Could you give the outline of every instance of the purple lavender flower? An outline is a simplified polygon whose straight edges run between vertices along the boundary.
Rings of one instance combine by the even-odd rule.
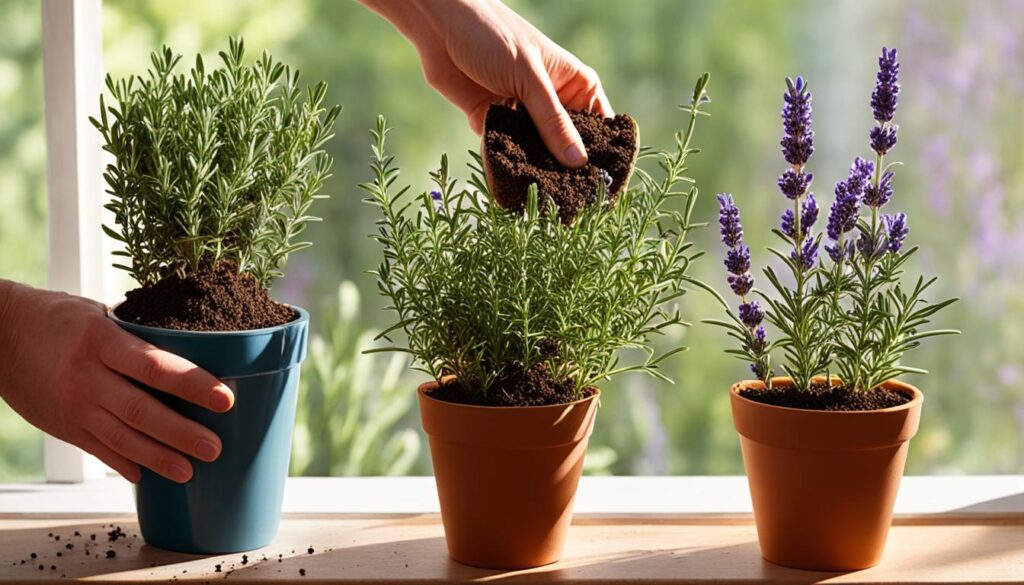
[[[856,246],[857,250],[868,260],[875,260],[879,258],[884,254],[886,247],[886,243],[885,238],[873,236],[866,231],[862,231],[857,239]]]
[[[852,258],[854,250],[854,243],[850,241],[846,241],[840,249],[838,242],[831,244],[826,244],[824,248],[833,262],[838,263],[842,262],[848,259]]]
[[[873,126],[869,135],[872,149],[880,155],[884,155],[896,145],[897,141],[897,137],[898,125],[890,125],[886,126]]]
[[[826,230],[829,238],[837,243],[841,235],[850,231],[856,227],[859,212],[860,196],[850,192],[846,181],[836,182],[835,192],[836,198],[831,207]]]
[[[787,208],[782,212],[780,219],[780,229],[784,234],[793,239],[796,239],[796,224],[795,215],[792,209]]]
[[[803,202],[801,208],[800,225],[801,237],[807,236],[810,232],[818,217],[819,211],[816,201],[811,193]],[[793,239],[796,239],[796,224],[794,211],[791,209],[785,209],[780,217],[780,229],[784,234]]]
[[[780,142],[785,159],[792,165],[801,166],[806,163],[814,152],[812,122],[812,95],[807,89],[807,85],[802,77],[798,77],[795,81],[789,78],[786,79],[788,90],[784,95],[784,104],[782,112],[784,135]]]
[[[755,300],[739,305],[739,319],[750,329],[755,329],[760,325],[764,318],[765,314],[764,310],[760,305],[759,301]]]
[[[861,196],[868,185],[874,172],[874,162],[856,157],[849,171],[847,181],[847,187],[850,193],[856,194],[857,196]]]
[[[805,271],[811,269],[816,262],[818,253],[818,242],[816,238],[808,238],[803,242],[799,256],[794,249],[790,254],[790,258],[799,265],[800,269]]]
[[[882,216],[883,225],[887,234],[887,247],[889,252],[893,253],[897,253],[901,248],[905,239],[909,232],[906,215],[903,213],[899,213],[893,216],[887,214]]]
[[[813,193],[809,193],[807,197],[803,202],[801,208],[801,230],[804,236],[808,234],[813,226],[816,222],[819,214],[819,209],[815,199]]]
[[[889,202],[893,194],[892,183],[893,175],[892,171],[888,171],[881,176],[878,187],[873,185],[869,185],[865,188],[863,200],[865,204],[876,209],[884,206]]]
[[[813,180],[813,174],[800,172],[799,173],[792,169],[788,169],[777,179],[777,184],[781,192],[790,200],[795,200],[806,192]]]
[[[770,375],[770,373],[766,372],[766,365],[760,362],[755,363],[751,363],[749,367],[752,372],[757,378],[757,379],[761,380]]]
[[[439,202],[442,201],[442,194],[440,191],[436,190],[432,190],[430,193],[431,198],[435,201]]]
[[[740,245],[729,249],[726,254],[725,265],[729,274],[740,276],[748,272],[750,268],[750,251],[748,247],[744,245]]]
[[[612,177],[607,171],[603,169],[599,169],[599,174],[604,183],[606,190],[612,189],[611,188],[613,181]]]
[[[731,289],[737,296],[742,297],[749,293],[753,286],[754,282],[753,277],[748,273],[738,275],[730,275],[727,279]]]
[[[875,120],[881,123],[891,122],[897,105],[900,86],[898,82],[899,68],[896,49],[890,50],[883,46],[881,56],[879,60],[879,70],[876,77],[877,81],[871,97],[871,105]]]
[[[735,204],[731,195],[725,193],[716,195],[720,206],[719,223],[722,240],[725,245],[730,248],[736,247],[742,243],[743,230],[740,221],[740,211]]]
[[[765,328],[763,326],[758,326],[753,335],[753,339],[751,347],[756,353],[761,354],[767,347],[768,343]]]

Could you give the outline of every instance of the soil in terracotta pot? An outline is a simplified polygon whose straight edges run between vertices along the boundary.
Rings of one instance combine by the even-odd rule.
[[[801,391],[792,386],[773,387],[772,389],[756,388],[744,388],[739,391],[740,395],[751,400],[770,405],[809,410],[836,411],[869,411],[899,406],[910,401],[912,397],[895,390],[880,387],[869,391],[856,391],[844,386],[831,386],[822,383],[812,385],[809,391]]]
[[[233,331],[257,329],[285,324],[297,318],[297,313],[292,309],[271,299],[255,277],[247,273],[239,274],[234,265],[224,262],[213,268],[198,272],[183,279],[173,274],[156,283],[129,291],[124,302],[117,307],[116,314],[120,319],[141,325],[177,330],[200,331]]]
[[[588,164],[578,169],[566,169],[550,154],[525,108],[521,105],[514,107],[495,104],[490,106],[485,120],[484,145],[492,194],[502,207],[521,212],[525,206],[529,185],[537,183],[542,208],[547,205],[548,198],[553,199],[559,209],[559,218],[568,226],[584,206],[595,203],[600,185],[610,179],[610,184],[607,188],[608,200],[612,202],[625,185],[631,173],[637,150],[637,135],[635,121],[624,113],[608,119],[596,113],[570,111],[569,116],[581,136],[588,154]]]
[[[572,380],[557,381],[551,376],[546,364],[540,363],[526,370],[518,366],[508,366],[484,396],[477,388],[467,386],[456,380],[444,384],[429,393],[431,397],[449,402],[480,406],[499,406],[503,407],[530,406],[544,406],[568,403],[591,396],[596,391],[592,388],[584,388],[580,397],[575,394],[575,385]]]

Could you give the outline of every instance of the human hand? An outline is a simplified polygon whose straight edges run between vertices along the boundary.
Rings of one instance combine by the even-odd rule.
[[[565,167],[576,168],[587,163],[587,155],[581,139],[565,109],[594,111],[605,116],[615,115],[596,72],[545,36],[528,22],[498,0],[360,0],[394,24],[417,48],[427,82],[467,114],[472,130],[482,134],[485,114],[491,103],[514,99],[520,100],[526,107],[548,149]]]
[[[178,414],[135,385],[128,378],[217,412],[231,410],[234,394],[216,378],[182,358],[160,350],[121,329],[105,315],[105,306],[87,299],[0,281],[0,394],[15,411],[41,430],[90,452],[131,482],[140,481],[140,464],[173,481],[183,483],[192,478],[192,466],[186,455],[205,461],[213,461],[221,454],[222,444],[217,434]]]

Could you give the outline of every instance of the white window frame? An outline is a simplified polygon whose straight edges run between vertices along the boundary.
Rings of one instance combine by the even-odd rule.
[[[101,232],[102,207],[107,197],[103,179],[104,156],[100,136],[87,120],[98,113],[98,97],[103,89],[102,0],[41,0],[46,122],[49,217],[49,288],[112,302],[123,293],[108,259],[113,245]],[[750,502],[744,477],[583,477],[576,511],[586,513],[748,514]],[[322,512],[437,512],[437,501],[432,478],[289,478],[284,511],[304,513]],[[955,477],[929,476],[905,478],[896,509],[898,514],[923,515],[962,511],[984,513],[1024,513],[1024,475]],[[0,493],[0,513],[31,511],[95,512],[102,513],[134,511],[128,483],[110,478],[81,487],[29,486]],[[102,463],[73,446],[46,435],[44,443],[45,478],[48,483],[79,483],[105,476],[109,470]]]
[[[106,288],[109,254],[105,252],[103,233],[100,226],[105,193],[102,175],[103,163],[100,135],[87,119],[97,114],[103,83],[101,0],[42,0],[41,4],[49,217],[48,286],[52,289],[96,299],[108,298]],[[48,482],[79,482],[104,476],[108,470],[102,463],[69,444],[48,435],[44,439],[43,458],[45,477]]]

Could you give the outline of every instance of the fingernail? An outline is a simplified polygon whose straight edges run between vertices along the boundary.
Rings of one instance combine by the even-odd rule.
[[[180,483],[186,483],[191,477],[188,471],[182,467],[172,463],[169,467],[168,472],[172,479]]]
[[[209,403],[212,409],[216,411],[226,411],[231,407],[232,403],[230,390],[224,386],[219,386],[210,394]]]
[[[204,439],[202,439],[197,442],[195,451],[199,458],[205,461],[213,461],[219,456],[220,452],[216,444]]]
[[[581,166],[587,162],[587,156],[585,151],[581,145],[577,143],[572,143],[564,150],[564,156],[569,163],[574,166]]]

